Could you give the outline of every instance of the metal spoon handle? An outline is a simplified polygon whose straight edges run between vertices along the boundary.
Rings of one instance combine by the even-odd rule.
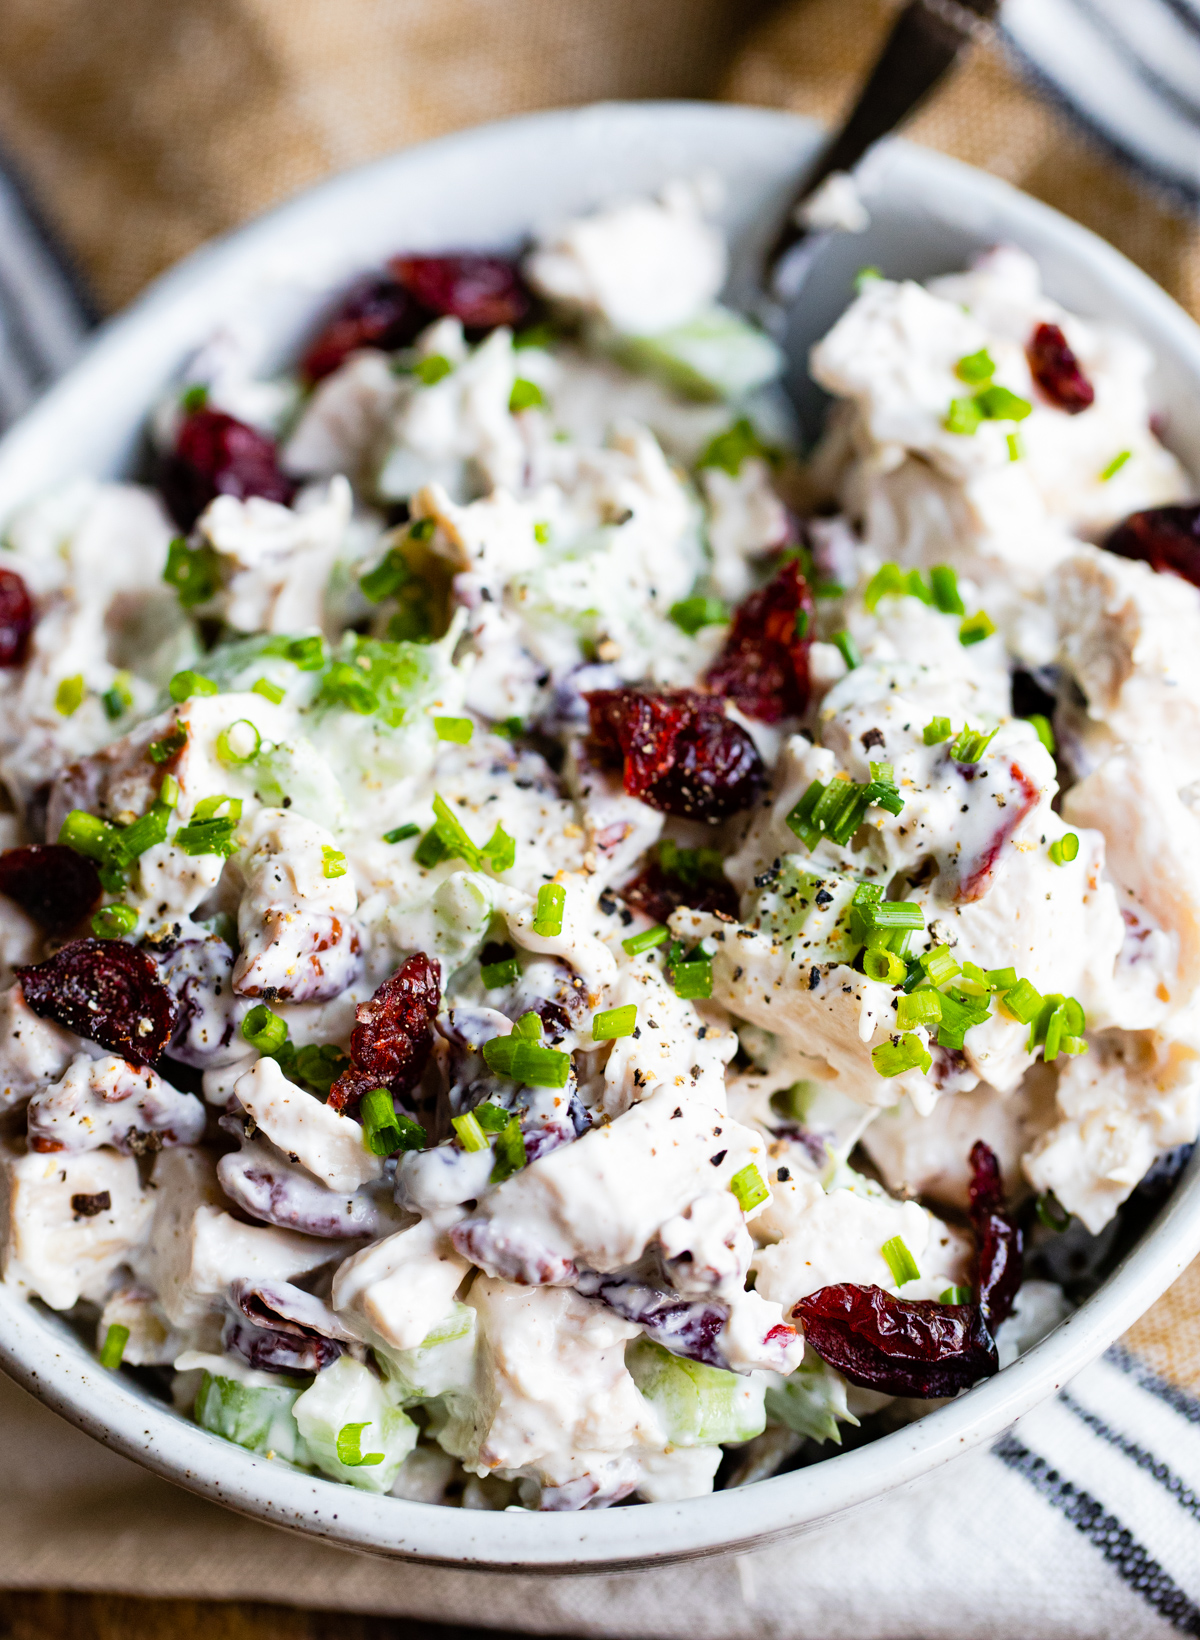
[[[764,281],[768,289],[779,260],[805,236],[806,229],[794,219],[797,207],[834,171],[850,170],[875,142],[891,131],[909,115],[949,69],[966,45],[990,34],[990,21],[998,9],[999,0],[911,0],[898,18],[850,115],[822,152],[789,205],[782,225],[765,263]]]

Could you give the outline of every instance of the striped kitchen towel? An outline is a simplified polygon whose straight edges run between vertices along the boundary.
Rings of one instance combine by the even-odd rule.
[[[287,1536],[181,1492],[90,1442],[0,1377],[0,1451],[4,1452],[5,1528],[0,1537],[0,1587],[59,1587],[217,1600],[248,1599],[305,1607],[376,1613],[453,1625],[458,1635],[484,1627],[531,1634],[683,1640],[1168,1640],[1171,1635],[1200,1635],[1200,1394],[1180,1384],[1200,1385],[1200,1261],[1122,1342],[999,1440],[818,1531],[759,1551],[637,1573],[541,1580],[389,1563]]]
[[[1188,205],[1200,204],[1200,0],[1005,0],[1000,23],[1006,42],[1036,81],[1109,147],[1148,178]]]

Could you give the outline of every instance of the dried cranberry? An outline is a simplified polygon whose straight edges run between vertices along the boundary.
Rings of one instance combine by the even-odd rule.
[[[1200,504],[1151,508],[1130,515],[1112,531],[1103,544],[1106,549],[1123,557],[1147,562],[1156,572],[1172,572],[1196,586],[1200,586]]]
[[[447,255],[395,257],[389,263],[389,271],[431,316],[457,317],[468,331],[486,331],[501,325],[516,326],[528,317],[534,303],[515,262],[501,257],[467,253]]]
[[[27,588],[21,576],[12,570],[0,569],[0,668],[10,668],[22,665],[27,657],[30,636],[34,623],[33,605]]]
[[[365,348],[391,351],[411,343],[429,320],[429,315],[396,278],[370,277],[355,284],[332,313],[306,351],[301,364],[301,373],[310,382],[319,381],[339,367],[350,353]]]
[[[728,697],[749,716],[768,723],[802,714],[809,700],[809,638],[814,608],[809,588],[796,560],[789,560],[767,585],[749,596],[737,610],[725,645],[705,680],[714,691]]]
[[[975,1294],[985,1323],[992,1332],[1011,1312],[1022,1279],[1023,1261],[1023,1239],[1021,1230],[1007,1212],[999,1164],[993,1151],[981,1140],[975,1143],[970,1154],[971,1178],[969,1186],[970,1215],[977,1241]]]
[[[33,1012],[136,1063],[155,1064],[169,1043],[178,1018],[178,1005],[168,987],[161,982],[157,965],[148,954],[123,941],[86,938],[69,943],[44,963],[15,969],[26,1002]]]
[[[356,1006],[356,1024],[350,1039],[351,1066],[332,1084],[328,1104],[340,1112],[356,1106],[365,1092],[382,1086],[401,1096],[416,1086],[424,1071],[432,1046],[432,1025],[440,1003],[440,969],[422,952],[409,957],[392,976],[379,987],[369,1001]]]
[[[681,906],[700,912],[720,912],[736,918],[739,912],[739,902],[736,890],[727,878],[703,877],[689,880],[670,874],[656,858],[630,883],[619,891],[626,903],[639,909],[657,923],[665,923],[672,912]]]
[[[0,892],[13,900],[48,933],[58,935],[68,932],[95,907],[101,897],[101,885],[96,866],[92,860],[65,846],[50,844],[13,848],[0,853]]]
[[[180,426],[174,451],[162,460],[159,484],[171,515],[180,527],[188,531],[213,499],[222,494],[241,499],[256,496],[284,504],[291,502],[296,486],[279,468],[277,448],[272,438],[222,412],[204,408],[187,415]]]
[[[1035,382],[1044,395],[1057,407],[1072,415],[1082,412],[1094,404],[1094,387],[1084,374],[1060,327],[1043,322],[1037,326],[1026,348],[1028,364]]]
[[[599,755],[623,762],[624,790],[653,808],[682,817],[717,822],[751,805],[765,783],[765,768],[751,738],[742,727],[726,716],[723,701],[695,690],[657,692],[637,687],[586,693],[592,742]]]
[[[996,1349],[977,1305],[945,1305],[931,1301],[905,1301],[878,1287],[845,1283],[824,1287],[802,1299],[793,1309],[793,1318],[803,1323],[806,1341],[818,1355],[854,1384],[888,1394],[926,1399],[953,1395],[999,1370]]]

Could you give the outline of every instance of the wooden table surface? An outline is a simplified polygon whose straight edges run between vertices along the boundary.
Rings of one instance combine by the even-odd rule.
[[[495,1630],[482,1631],[415,1621],[304,1611],[269,1605],[143,1599],[125,1596],[40,1591],[0,1592],[0,1640],[518,1640],[510,1634]]]

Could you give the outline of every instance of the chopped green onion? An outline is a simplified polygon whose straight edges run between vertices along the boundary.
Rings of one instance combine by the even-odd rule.
[[[333,880],[346,875],[345,853],[329,845],[322,845],[322,874],[325,879]]]
[[[1043,746],[1053,755],[1056,750],[1056,741],[1052,725],[1047,717],[1042,714],[1035,713],[1030,715],[1026,720],[1034,729]]]
[[[930,570],[930,581],[934,604],[941,613],[961,615],[965,614],[965,607],[958,589],[956,572],[950,565],[937,565]]]
[[[1079,855],[1079,840],[1077,834],[1069,831],[1060,839],[1054,841],[1049,848],[1049,855],[1052,862],[1059,866],[1074,861]]]
[[[988,995],[993,988],[988,984],[985,973],[975,964],[966,961],[963,966],[955,989],[967,996],[978,997]]]
[[[966,1033],[975,1026],[981,1024],[990,1016],[990,996],[985,1002],[954,989],[941,992],[942,1018],[936,1035],[939,1046],[958,1051],[964,1049]]]
[[[481,1129],[489,1133],[500,1133],[510,1120],[510,1113],[502,1107],[489,1101],[475,1106],[472,1112]]]
[[[321,698],[333,704],[344,706],[360,715],[370,715],[378,709],[380,703],[378,695],[361,670],[347,662],[334,662],[321,684]]]
[[[513,740],[521,736],[525,728],[524,720],[514,716],[493,724],[491,732],[509,740]]]
[[[433,386],[452,373],[454,367],[443,354],[431,354],[417,361],[413,368],[413,374],[427,387]]]
[[[383,835],[383,840],[390,844],[396,844],[418,835],[421,827],[415,822],[410,822],[392,829]]]
[[[627,1037],[633,1034],[636,1026],[637,1014],[637,1004],[630,1004],[611,1009],[595,1014],[592,1021],[592,1038],[596,1041],[604,1041]]]
[[[414,853],[414,861],[424,869],[430,869],[451,856],[453,851],[446,845],[436,824],[426,832]]]
[[[987,970],[984,977],[991,992],[1006,992],[1017,985],[1017,977],[1014,967],[1000,969]]]
[[[894,785],[894,765],[887,762],[877,762],[871,761],[869,767],[871,781],[889,785]]]
[[[711,440],[696,464],[698,469],[713,467],[720,468],[735,478],[747,458],[768,456],[768,452],[758,437],[750,420],[744,417]]]
[[[866,265],[858,270],[854,277],[854,288],[857,294],[861,295],[870,284],[884,280],[884,276],[878,267],[871,265]]]
[[[920,966],[932,984],[938,987],[946,984],[960,973],[960,966],[948,946],[936,945],[919,957]]]
[[[831,641],[843,658],[848,670],[852,670],[858,667],[862,661],[861,654],[853,637],[848,631],[843,629],[832,634]]]
[[[553,938],[561,935],[565,902],[565,890],[558,884],[544,884],[539,888],[532,926],[533,932],[540,937]]]
[[[216,743],[217,756],[221,761],[235,766],[250,762],[257,756],[261,748],[261,735],[257,728],[249,719],[238,719],[218,735]]]
[[[674,603],[669,610],[670,619],[687,634],[692,635],[707,626],[725,623],[729,620],[729,610],[723,602],[714,598],[695,596]]]
[[[205,797],[195,805],[192,818],[198,821],[209,820],[218,815],[222,808],[228,808],[227,818],[236,824],[241,818],[244,800],[223,794]]]
[[[75,809],[68,813],[61,825],[57,842],[102,863],[107,859],[113,842],[118,835],[117,827],[81,809]]]
[[[192,549],[184,537],[176,537],[170,544],[162,579],[175,589],[179,603],[185,611],[210,600],[219,589],[221,582],[220,563],[215,550],[207,543]]]
[[[985,611],[981,610],[961,621],[959,632],[959,642],[965,647],[969,647],[982,641],[994,634],[996,630],[994,623]]]
[[[473,721],[467,717],[434,716],[433,723],[436,737],[440,740],[458,744],[468,744],[473,736]]]
[[[509,400],[509,412],[516,414],[535,407],[540,408],[546,405],[545,395],[537,384],[525,378],[518,377],[514,381]]]
[[[992,383],[976,394],[976,403],[983,416],[991,420],[1005,420],[1022,421],[1031,414],[1032,404],[1001,385]]]
[[[130,688],[131,674],[126,671],[117,671],[110,688],[100,697],[107,718],[111,721],[115,721],[125,714],[133,705],[133,696]]]
[[[288,660],[302,671],[319,671],[325,664],[326,657],[324,639],[319,633],[295,638],[278,637],[268,641],[263,652],[268,655],[277,655]]]
[[[946,1289],[939,1295],[938,1302],[944,1305],[959,1306],[971,1303],[973,1294],[970,1286],[952,1285]]]
[[[102,908],[93,915],[90,925],[92,933],[99,939],[113,939],[122,937],[133,932],[139,920],[137,911],[128,905],[115,903]]]
[[[985,346],[972,355],[965,356],[959,360],[955,368],[955,373],[961,381],[970,385],[980,385],[990,381],[995,372],[995,365]]]
[[[431,539],[437,529],[437,519],[431,516],[426,516],[417,519],[410,524],[408,531],[408,535],[411,540],[422,542]]]
[[[115,1371],[121,1364],[126,1346],[130,1337],[130,1330],[126,1325],[114,1323],[107,1328],[103,1344],[99,1354],[100,1365],[109,1371]]]
[[[1009,462],[1015,462],[1023,459],[1025,452],[1023,441],[1020,432],[1015,430],[1006,435],[1006,440]]]
[[[901,1030],[911,1030],[918,1026],[938,1025],[941,1019],[942,1001],[940,992],[931,988],[923,988],[897,998],[896,1023]]]
[[[151,762],[158,766],[168,762],[180,752],[187,743],[188,736],[186,729],[178,726],[160,739],[150,742],[147,748],[147,754]]]
[[[794,623],[794,636],[801,641],[807,638],[810,624],[810,612],[805,608],[801,608],[796,611]]]
[[[498,823],[491,837],[481,851],[484,860],[495,873],[500,874],[512,868],[516,857],[516,841],[504,830],[503,825]]]
[[[951,433],[962,436],[970,436],[976,433],[983,419],[983,413],[976,397],[959,397],[952,400],[943,422],[944,429]]]
[[[1052,1191],[1040,1193],[1036,1199],[1035,1207],[1038,1218],[1047,1228],[1060,1233],[1068,1228],[1072,1216],[1059,1202]]]
[[[891,951],[885,948],[867,950],[864,955],[864,972],[867,977],[875,981],[892,985],[900,985],[907,978],[907,964]]]
[[[206,385],[200,384],[195,384],[186,388],[182,394],[180,400],[181,408],[188,414],[193,414],[206,407],[208,400],[208,389]]]
[[[55,695],[55,710],[66,718],[73,715],[83,702],[86,692],[86,685],[82,673],[60,680]]]
[[[226,855],[233,853],[236,847],[234,832],[237,821],[231,817],[194,819],[176,832],[172,842],[190,857],[201,857],[209,854]]]
[[[539,521],[533,524],[533,533],[535,541],[540,545],[547,545],[551,537],[551,528],[549,522]]]
[[[924,727],[923,734],[924,745],[929,746],[942,743],[950,738],[952,731],[951,722],[948,717],[935,717]]]
[[[371,1154],[387,1156],[399,1151],[420,1151],[427,1145],[427,1132],[419,1123],[396,1111],[391,1093],[385,1088],[375,1088],[364,1094],[360,1103],[360,1119],[364,1132],[364,1146]]]
[[[840,583],[829,581],[811,583],[811,590],[815,598],[829,600],[837,599],[844,595],[846,588]]]
[[[1132,450],[1127,449],[1118,453],[1104,468],[1099,475],[1101,482],[1109,482],[1126,464],[1131,459],[1133,454]]]
[[[468,1153],[476,1153],[487,1148],[487,1138],[474,1112],[467,1112],[451,1119],[451,1124],[457,1135],[461,1148]]]
[[[983,731],[971,729],[965,725],[954,740],[949,749],[950,757],[961,764],[969,766],[978,763],[984,752],[998,731],[994,730],[985,735]]]
[[[713,976],[711,959],[704,958],[676,964],[673,969],[673,982],[676,995],[682,1000],[708,999],[712,996]]]
[[[525,1085],[552,1088],[565,1086],[570,1076],[570,1054],[547,1048],[520,1035],[515,1030],[511,1035],[493,1038],[483,1044],[483,1057],[488,1066],[495,1074]]]
[[[540,1041],[543,1035],[542,1021],[536,1011],[530,1010],[518,1018],[513,1027],[513,1034],[518,1037],[534,1041]]]
[[[729,1189],[734,1195],[741,1210],[746,1213],[769,1199],[769,1191],[757,1166],[753,1163],[749,1163],[732,1176],[729,1183]]]
[[[622,941],[623,948],[630,957],[636,956],[661,944],[669,937],[669,929],[664,925],[658,925],[645,930]]]
[[[275,1055],[288,1039],[288,1027],[286,1022],[263,1004],[258,1004],[250,1009],[243,1020],[241,1029],[244,1039],[261,1054],[268,1057]]]
[[[520,962],[514,957],[481,966],[481,979],[485,988],[491,990],[503,988],[518,981],[521,974]]]
[[[252,686],[252,692],[274,704],[280,704],[285,698],[285,689],[265,677],[260,677]]]
[[[868,612],[873,613],[881,599],[886,596],[904,596],[909,590],[906,575],[896,563],[885,563],[876,572],[868,583],[863,595],[864,606]]]
[[[177,808],[181,791],[178,780],[172,775],[168,773],[163,775],[159,787],[158,802],[170,809]]]
[[[361,1454],[360,1443],[362,1431],[370,1426],[369,1422],[344,1425],[339,1431],[336,1443],[337,1461],[348,1467],[372,1466],[381,1464],[386,1460],[383,1452]]]
[[[155,802],[144,815],[120,832],[113,838],[109,854],[109,861],[121,869],[127,867],[144,852],[166,840],[168,822],[171,811],[165,804]]]
[[[169,682],[168,691],[172,700],[177,703],[181,703],[194,696],[213,696],[219,694],[219,687],[216,683],[191,669],[185,669],[173,675]]]
[[[525,1142],[518,1115],[513,1114],[497,1135],[494,1150],[495,1159],[489,1182],[499,1183],[524,1167],[528,1161]]]
[[[359,579],[359,588],[370,603],[376,604],[397,593],[413,579],[413,575],[403,554],[398,547],[392,547],[373,569],[363,574]]]
[[[1027,979],[1021,978],[1016,984],[1000,993],[1000,1003],[1003,1010],[1019,1023],[1028,1024],[1034,1019],[1042,1005],[1042,997]]]
[[[1060,1044],[1060,1051],[1071,1056],[1083,1054],[1088,1051],[1088,1044],[1084,1038],[1072,1035],[1063,1035]]]
[[[920,1275],[919,1269],[909,1249],[901,1236],[896,1235],[884,1243],[880,1250],[898,1287],[918,1279]]]
[[[877,1073],[883,1078],[892,1078],[914,1068],[927,1072],[932,1064],[932,1057],[916,1035],[910,1033],[901,1035],[897,1039],[880,1044],[871,1051],[872,1062]]]

